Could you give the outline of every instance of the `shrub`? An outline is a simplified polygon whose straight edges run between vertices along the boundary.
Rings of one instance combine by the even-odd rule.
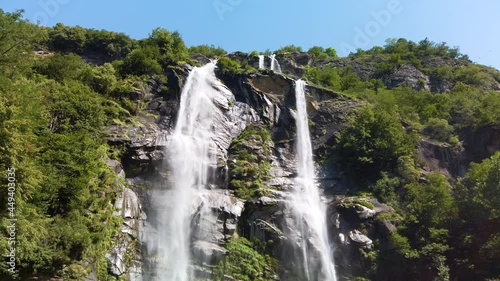
[[[217,61],[217,68],[224,74],[230,74],[230,73],[234,74],[238,74],[242,73],[242,69],[240,64],[238,61],[225,57],[221,58]]]
[[[204,55],[205,57],[210,58],[214,58],[221,57],[227,54],[227,53],[224,49],[220,47],[216,47],[213,45],[200,45],[198,46],[193,46],[189,48],[189,52],[191,55],[198,54]]]
[[[452,136],[453,130],[453,126],[449,125],[447,120],[443,119],[435,118],[430,118],[425,127],[424,128],[423,133],[430,137],[439,141],[446,142],[448,142]]]
[[[235,190],[235,195],[243,199],[247,199],[251,197],[264,195],[267,189],[263,182],[269,178],[269,173],[271,166],[270,160],[268,158],[270,154],[270,146],[271,138],[269,132],[264,128],[252,126],[248,126],[231,144],[230,151],[234,156],[234,161],[230,162],[229,166],[230,180],[230,188]],[[263,149],[262,153],[255,152],[252,146],[256,144]]]
[[[373,108],[368,106],[359,110],[356,118],[351,118],[349,127],[345,129],[341,132],[337,149],[343,164],[352,175],[359,179],[359,174],[363,174],[367,178],[379,177],[381,170],[393,171],[397,166],[398,159],[402,156],[411,155],[413,150],[413,140],[405,131],[395,113],[392,113],[380,107]]]
[[[265,254],[260,253],[256,250],[251,242],[244,238],[238,238],[229,242],[226,247],[228,252],[222,261],[213,269],[213,273],[217,281],[227,280],[225,276],[230,276],[238,280],[247,281],[271,281],[275,279],[273,277],[276,273],[278,264],[276,260]]]
[[[292,45],[289,45],[282,47],[274,52],[276,54],[290,53],[295,52],[302,52],[302,48],[299,46]]]
[[[105,63],[104,65],[95,67],[87,67],[83,72],[82,76],[82,80],[88,85],[95,91],[103,94],[107,94],[111,92],[115,87],[117,82],[116,73],[113,65],[109,63]]]

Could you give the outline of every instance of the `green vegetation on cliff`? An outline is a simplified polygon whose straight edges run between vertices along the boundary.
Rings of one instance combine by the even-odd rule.
[[[263,182],[269,178],[269,172],[271,165],[269,157],[271,152],[270,147],[271,137],[266,128],[254,126],[248,126],[239,136],[235,138],[229,150],[234,155],[235,159],[229,163],[230,184],[230,188],[235,190],[235,194],[242,199],[247,199],[254,196],[264,195],[267,189]]]
[[[268,255],[260,252],[255,249],[256,248],[251,242],[244,238],[237,238],[230,241],[226,247],[227,248],[227,252],[225,256],[213,270],[213,275],[215,276],[215,280],[220,281],[226,280],[226,276],[230,276],[238,280],[247,281],[273,281],[276,274],[278,264],[275,259]]]

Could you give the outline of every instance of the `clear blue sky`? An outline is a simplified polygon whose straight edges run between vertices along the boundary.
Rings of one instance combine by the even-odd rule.
[[[434,42],[446,42],[451,46],[459,46],[462,53],[468,54],[473,61],[500,69],[500,0],[483,0],[469,1],[463,0],[445,1],[433,0],[311,0],[307,1],[289,0],[194,0],[187,1],[159,0],[126,1],[98,0],[0,0],[0,8],[7,11],[24,8],[26,18],[34,21],[39,20],[42,24],[52,26],[59,22],[69,25],[79,25],[85,27],[123,32],[137,39],[146,37],[153,28],[160,27],[179,31],[188,45],[211,44],[220,46],[229,51],[275,50],[282,46],[293,44],[301,46],[306,50],[312,46],[334,47],[342,57],[358,47],[365,49],[377,45],[384,45],[385,39],[403,37],[417,42],[427,37]],[[381,15],[377,22],[375,14]]]

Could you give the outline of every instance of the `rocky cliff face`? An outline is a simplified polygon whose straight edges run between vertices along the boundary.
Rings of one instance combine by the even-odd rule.
[[[294,119],[295,103],[294,80],[285,75],[275,74],[229,74],[217,73],[218,78],[234,95],[235,101],[224,109],[224,114],[214,124],[221,133],[217,136],[219,154],[213,189],[209,191],[206,199],[216,220],[207,222],[199,221],[194,222],[211,239],[201,239],[192,236],[192,251],[207,258],[205,264],[192,264],[199,280],[210,280],[211,269],[225,254],[224,243],[236,235],[272,242],[271,250],[273,255],[282,261],[280,274],[281,280],[287,280],[293,266],[285,261],[283,247],[286,243],[283,229],[287,227],[287,215],[284,211],[286,196],[295,176],[295,123]],[[127,280],[148,280],[148,274],[156,263],[155,258],[147,255],[143,237],[149,232],[155,232],[157,203],[159,188],[169,185],[171,179],[166,160],[168,156],[165,148],[174,125],[179,104],[180,92],[189,70],[188,66],[182,68],[171,68],[168,72],[170,94],[165,97],[154,91],[155,83],[138,97],[145,102],[145,108],[139,112],[134,124],[112,126],[108,128],[108,142],[117,149],[123,149],[121,164],[111,160],[109,165],[125,178],[127,184],[116,204],[117,214],[124,219],[124,224],[117,238],[117,244],[108,255],[111,270],[115,276],[125,276]],[[314,155],[317,161],[318,178],[320,185],[325,191],[325,199],[329,202],[329,227],[335,246],[336,262],[340,276],[347,278],[365,270],[360,253],[368,253],[374,247],[372,239],[377,238],[382,240],[394,230],[398,220],[375,220],[375,214],[382,212],[391,213],[393,209],[370,198],[349,198],[334,195],[343,193],[349,186],[343,179],[343,171],[335,164],[322,165],[319,160],[335,143],[340,130],[347,125],[346,117],[353,114],[363,103],[334,92],[313,86],[307,86],[307,104]],[[266,154],[262,148],[251,142],[245,144],[257,154],[258,159],[264,159],[271,164],[269,175],[264,182],[265,190],[261,195],[245,200],[238,198],[230,187],[229,178],[231,174],[229,162],[235,160],[235,151],[230,149],[234,139],[250,124],[266,128],[271,134],[270,154]],[[482,129],[465,137],[464,149],[459,151],[423,141],[420,150],[430,170],[441,170],[454,175],[462,175],[469,163],[483,158],[499,148],[500,129],[494,127]],[[414,88],[433,88],[430,78],[411,66],[403,66],[383,81],[388,85],[395,86],[407,84]],[[305,66],[313,63],[311,57],[303,52],[279,57],[284,73],[301,76]],[[352,63],[353,67],[360,77],[373,75],[374,69],[369,65]],[[345,60],[337,60],[336,64],[340,67],[345,66]]]

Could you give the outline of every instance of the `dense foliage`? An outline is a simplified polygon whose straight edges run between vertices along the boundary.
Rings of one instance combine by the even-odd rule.
[[[251,242],[244,238],[238,238],[229,242],[226,247],[228,251],[223,259],[213,270],[215,280],[219,281],[226,280],[226,276],[231,276],[237,280],[248,281],[273,281],[277,271],[277,261],[267,254],[257,251],[255,246]]]
[[[271,152],[270,147],[271,138],[269,132],[265,128],[254,126],[248,126],[233,142],[230,148],[230,152],[234,155],[235,159],[229,164],[230,184],[230,188],[235,190],[235,194],[242,199],[247,199],[251,197],[265,194],[267,187],[262,183],[269,178],[269,172],[271,165],[269,157]],[[255,147],[261,148],[261,151],[256,151]]]

